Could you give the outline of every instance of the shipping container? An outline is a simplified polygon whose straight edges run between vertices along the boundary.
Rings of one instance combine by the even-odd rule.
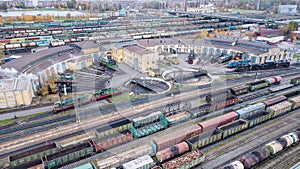
[[[164,163],[162,165],[164,169],[188,169],[193,168],[197,166],[201,163],[205,161],[205,155],[201,152],[199,150],[196,150],[189,152],[174,159]]]
[[[42,159],[40,158],[33,160],[25,162],[25,163],[20,164],[16,166],[12,166],[4,168],[5,169],[44,169],[44,165]]]
[[[196,136],[187,140],[188,145],[189,143],[190,150],[200,149],[201,148],[207,145],[209,145],[218,141],[222,139],[222,131],[218,129],[213,130],[209,131],[202,133],[198,136]]]
[[[291,82],[290,83],[295,85],[299,85],[300,83],[300,77],[295,78],[291,79]]]
[[[120,132],[126,130],[128,130],[131,125],[131,121],[129,119],[125,118],[122,118],[117,120],[109,122],[109,123],[104,125],[101,127],[96,129],[96,134],[98,138],[105,137],[103,136],[109,135]]]
[[[152,158],[148,155],[147,155],[140,157],[136,159],[126,163],[122,165],[123,167],[123,169],[148,169],[152,166],[154,162]]]
[[[260,111],[258,112],[253,114],[245,118],[243,118],[249,122],[249,127],[255,126],[259,124],[272,118],[273,115],[274,114],[266,111]]]
[[[153,150],[153,153],[156,154],[157,152],[172,146],[192,137],[200,134],[201,132],[201,127],[197,125],[194,125],[187,127],[176,130],[172,130],[171,132],[165,133],[161,136],[156,136],[155,139],[154,137],[150,143],[151,146]]]
[[[96,152],[100,152],[108,149],[117,145],[128,142],[132,140],[133,140],[133,135],[129,130],[125,130],[118,133],[115,133],[111,135],[93,140],[94,144],[94,145]]]
[[[248,128],[248,122],[242,119],[236,121],[234,121],[230,123],[223,125],[217,128],[221,130],[223,135],[222,138],[225,138],[232,135],[244,130]]]
[[[265,110],[266,106],[265,104],[261,103],[255,103],[257,104],[250,105],[240,109],[236,110],[236,112],[238,115],[239,119],[244,118],[261,111]]]
[[[176,124],[176,123],[184,121],[191,118],[191,117],[190,113],[189,113],[185,111],[184,112],[180,112],[176,114],[172,115],[171,115],[167,117],[166,118],[168,122],[168,123],[172,124]]]
[[[299,108],[300,106],[300,95],[289,99],[288,101],[291,103],[292,103],[292,108],[293,110]]]
[[[22,153],[10,156],[9,157],[10,165],[15,166],[21,163],[23,163],[46,156],[44,155],[47,155],[58,151],[58,149],[55,143],[51,143],[51,144],[41,146],[34,149],[29,150]]]
[[[282,102],[267,108],[266,111],[273,113],[273,117],[276,117],[280,115],[288,112],[291,111],[292,105],[292,104],[287,101],[283,101],[285,102]]]
[[[236,86],[231,88],[230,89],[233,94],[237,96],[238,95],[244,94],[249,92],[249,86],[245,84],[245,85]]]
[[[287,97],[283,96],[277,96],[277,97],[267,100],[263,102],[267,107],[269,107],[284,101],[287,100]]]
[[[58,167],[68,163],[74,160],[78,160],[84,157],[86,157],[93,154],[94,153],[94,149],[91,143],[89,142],[87,142],[85,143],[70,147],[67,148],[52,154],[48,155],[45,156],[45,164],[48,168],[49,169]]]
[[[247,84],[249,85],[249,91],[253,91],[264,88],[270,85],[269,84],[266,80],[265,80],[261,80],[263,81],[259,81]]]
[[[270,151],[271,155],[274,155],[279,152],[283,149],[283,146],[277,141],[273,141],[269,143],[264,146]]]
[[[231,163],[224,167],[224,169],[244,169],[244,166],[242,162],[238,161],[235,161]]]
[[[186,142],[182,142],[180,143],[175,145],[170,147],[170,148],[165,149],[160,151],[156,153],[156,156],[159,162],[161,162],[165,161],[169,159],[171,159],[178,156],[179,155],[188,151],[189,151],[189,146]]]
[[[231,113],[227,113],[223,115],[210,119],[199,123],[198,125],[202,128],[202,132],[204,132],[215,129],[220,126],[225,124],[229,123],[238,119],[238,114],[234,112],[229,112]]]

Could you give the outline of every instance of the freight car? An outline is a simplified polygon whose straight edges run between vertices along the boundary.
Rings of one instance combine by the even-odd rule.
[[[298,85],[300,84],[300,77],[295,78],[291,79],[291,84]]]
[[[92,96],[86,94],[78,96],[77,100],[76,98],[66,99],[62,100],[62,102],[58,101],[54,103],[54,106],[53,111],[56,113],[60,111],[66,110],[69,109],[74,108],[75,104],[80,105],[95,101],[102,100],[111,97],[111,96],[120,94],[122,92],[120,92],[115,89],[114,89],[108,88],[110,89],[104,89],[99,91],[95,91]]]
[[[154,161],[153,160],[149,155],[145,155],[145,156],[140,157],[136,159],[126,163],[122,165],[123,169],[147,169],[151,168],[151,165],[152,167]]]
[[[252,168],[262,162],[272,157],[277,155],[283,150],[289,148],[292,144],[296,144],[299,143],[300,137],[300,131],[299,129],[294,132],[289,133],[286,135],[282,136],[279,138],[266,144],[262,147],[250,153],[243,156],[237,161],[235,161],[224,167],[224,169],[229,169],[234,168],[243,169],[243,168],[247,169]]]
[[[160,151],[156,153],[156,156],[159,162],[162,162],[177,156],[186,152],[189,151],[189,146],[186,142],[182,142],[178,144],[177,144],[166,149]]]

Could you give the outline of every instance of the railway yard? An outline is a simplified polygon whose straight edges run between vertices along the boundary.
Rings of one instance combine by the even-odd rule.
[[[226,17],[215,14],[210,15],[176,11],[159,11],[163,16],[157,14],[145,15],[138,12],[134,19],[124,16],[113,16],[80,20],[53,20],[42,22],[0,22],[0,49],[5,59],[0,59],[0,90],[0,168],[7,169],[167,169],[186,169],[190,168],[209,169],[293,169],[300,164],[300,57],[294,54],[297,48],[289,47],[283,49],[270,42],[251,40],[264,29],[273,33],[288,25],[281,20],[249,18],[242,19],[243,15],[236,13]],[[284,38],[287,46],[296,44],[296,38]],[[298,15],[287,17],[296,20]],[[21,79],[29,80],[23,85]],[[10,106],[13,97],[15,104]],[[21,59],[14,55],[21,54]],[[10,96],[11,85],[13,89]],[[14,82],[8,81],[15,78]],[[25,102],[30,99],[30,103]]]

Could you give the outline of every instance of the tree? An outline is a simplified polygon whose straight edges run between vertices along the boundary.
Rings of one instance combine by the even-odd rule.
[[[298,24],[300,23],[292,21],[290,23],[289,21],[288,28],[289,34],[293,31],[297,31],[298,29]]]
[[[0,9],[6,11],[7,11],[7,6],[5,2],[2,2],[0,5]]]
[[[71,14],[69,13],[67,13],[66,18],[69,19],[71,18]]]
[[[70,9],[74,9],[76,4],[76,0],[72,0],[67,2],[67,7]]]

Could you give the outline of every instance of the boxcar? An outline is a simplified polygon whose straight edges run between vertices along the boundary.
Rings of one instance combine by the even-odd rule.
[[[273,117],[276,117],[282,114],[289,112],[292,108],[292,104],[290,102],[286,101],[285,101],[283,102],[282,102],[267,108],[266,111],[273,113]]]
[[[205,161],[205,157],[203,153],[198,150],[194,150],[194,151],[189,152],[174,159],[164,163],[162,165],[164,169],[189,169],[195,167],[201,163]]]
[[[198,125],[202,128],[202,132],[204,132],[215,129],[220,126],[225,124],[229,123],[238,119],[238,114],[235,112],[229,112],[231,113],[227,113],[223,115],[210,119],[199,123]]]
[[[244,118],[253,114],[257,112],[265,110],[266,107],[265,104],[261,103],[257,103],[257,104],[250,105],[238,110],[236,110],[237,115],[238,113],[239,119]]]
[[[261,111],[256,113],[255,113],[245,118],[245,121],[246,119],[249,123],[249,127],[251,127],[261,123],[270,119],[271,117],[272,119],[273,114],[269,112],[265,111]]]
[[[55,143],[50,144],[46,145],[45,145],[38,147],[34,149],[32,149],[22,153],[10,156],[9,157],[10,165],[15,166],[21,163],[23,163],[37,159],[49,154],[53,153],[58,151],[58,149]]]
[[[108,123],[109,124],[106,124],[101,127],[96,129],[96,134],[98,138],[104,137],[104,136],[120,132],[126,130],[128,130],[131,125],[131,121],[130,120],[126,118],[122,118]]]
[[[287,97],[283,96],[279,96],[265,101],[263,103],[268,107],[272,106],[276,104],[284,101],[287,100]]]
[[[222,90],[214,92],[211,93],[206,96],[206,101],[209,103],[214,102],[225,101],[226,99],[227,98],[232,95],[231,91],[229,89],[226,89]]]
[[[45,156],[45,164],[48,168],[49,169],[58,167],[70,162],[74,160],[78,160],[82,158],[93,154],[94,153],[94,149],[91,143],[90,142],[86,142],[78,145],[67,148],[52,154],[48,155]]]
[[[211,110],[214,111],[220,110],[226,107],[228,107],[238,103],[239,102],[237,97],[235,96],[229,96],[229,97],[222,101],[220,100],[221,101],[211,103]]]
[[[225,138],[232,135],[244,130],[248,128],[248,122],[242,119],[239,120],[235,121],[234,121],[228,124],[227,124],[219,127],[217,128],[221,130],[223,134],[222,138]]]
[[[119,133],[115,133],[111,135],[108,135],[108,136],[93,140],[94,141],[94,145],[96,152],[100,152],[107,149],[123,143],[125,143],[132,140],[133,139],[133,135],[129,130],[125,130]]]
[[[184,128],[179,130],[173,131],[163,135],[160,137],[155,137],[150,143],[151,146],[154,154],[155,154],[159,151],[165,149],[181,142],[192,137],[200,134],[201,132],[201,127],[197,125],[192,125],[192,126]]]
[[[194,150],[198,148],[201,148],[207,145],[209,145],[218,141],[222,139],[222,131],[218,129],[213,130],[209,131],[208,131],[192,138],[188,139],[187,142],[189,144],[190,150]]]

